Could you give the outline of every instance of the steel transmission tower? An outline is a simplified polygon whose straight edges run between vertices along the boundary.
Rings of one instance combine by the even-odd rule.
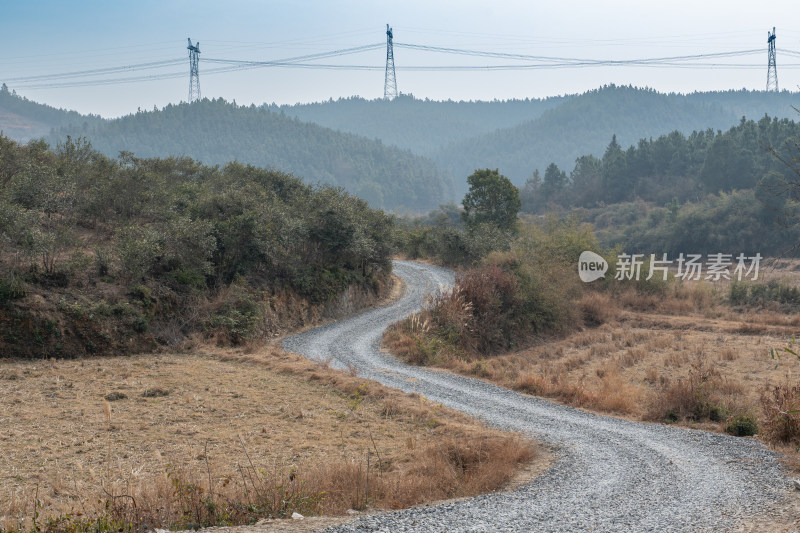
[[[387,28],[386,32],[387,38],[387,50],[385,76],[384,97],[385,99],[390,100],[398,96],[395,71],[395,67],[393,55],[393,37],[392,28],[387,24]]]
[[[774,26],[771,35],[768,31],[768,73],[766,89],[768,91],[778,91],[778,83],[776,61],[776,56],[775,41],[776,37],[775,32],[775,28]]]
[[[198,64],[200,51],[198,42],[193,46],[190,38],[188,38],[189,61],[190,71],[189,103],[200,100],[201,96],[200,90]]]

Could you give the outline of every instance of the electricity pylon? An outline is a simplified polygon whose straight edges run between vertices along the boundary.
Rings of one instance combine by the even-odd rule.
[[[393,34],[392,29],[387,23],[386,27],[387,43],[387,50],[385,76],[384,97],[385,99],[390,100],[397,97],[398,93],[396,81],[395,68],[393,54]]]
[[[200,89],[198,64],[200,51],[198,42],[193,46],[190,38],[188,38],[189,61],[190,71],[189,103],[200,100],[201,96]]]
[[[768,91],[778,91],[778,83],[776,61],[775,41],[776,37],[775,32],[775,28],[774,26],[771,35],[768,31],[768,73],[766,89]]]

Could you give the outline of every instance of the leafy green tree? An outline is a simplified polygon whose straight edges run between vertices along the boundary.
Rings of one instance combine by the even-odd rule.
[[[568,178],[566,172],[562,171],[555,163],[550,163],[545,171],[543,184],[542,187],[542,192],[547,200],[550,200],[563,192],[566,188],[568,184]]]
[[[614,134],[611,142],[608,146],[603,156],[602,161],[601,174],[603,186],[607,199],[613,202],[629,199],[631,195],[631,185],[628,174],[626,155],[618,143]]]
[[[485,222],[491,222],[503,229],[514,229],[517,219],[517,215],[521,207],[519,191],[508,178],[500,174],[498,170],[483,169],[476,171],[467,178],[469,189],[462,202],[464,209],[463,218],[468,227],[474,227]]]
[[[531,177],[527,179],[524,185],[520,191],[520,197],[522,204],[522,209],[524,212],[533,213],[538,211],[542,206],[541,195],[542,179],[539,170],[535,169]]]

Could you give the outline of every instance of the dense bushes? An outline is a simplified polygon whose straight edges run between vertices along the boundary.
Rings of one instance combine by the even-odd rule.
[[[683,203],[674,201],[663,207],[640,201],[616,204],[584,212],[586,220],[595,224],[599,240],[608,246],[621,245],[629,253],[669,253],[671,257],[681,253],[715,253],[780,255],[792,250],[800,236],[800,230],[796,227],[788,227],[775,224],[775,210],[761,203],[757,190],[742,190],[733,192],[709,195],[700,201]]]
[[[582,292],[581,282],[575,273],[578,257],[584,249],[597,249],[591,230],[574,219],[563,221],[549,219],[540,225],[527,225],[521,228],[518,237],[508,244],[508,250],[489,253],[480,263],[457,276],[453,292],[437,295],[423,313],[395,325],[385,339],[398,354],[417,364],[426,364],[445,357],[472,359],[523,346],[540,337],[567,331],[582,323],[582,309],[575,304]]]
[[[8,318],[26,304],[23,297],[30,292],[64,289],[66,301],[90,307],[99,282],[119,287],[114,297],[132,292],[132,287],[145,287],[153,297],[134,301],[148,320],[172,322],[170,340],[186,334],[195,327],[227,328],[227,338],[236,343],[259,331],[254,325],[261,313],[256,309],[242,311],[240,304],[219,308],[220,315],[201,317],[201,309],[213,313],[216,306],[198,304],[237,282],[248,296],[256,307],[269,305],[270,294],[288,290],[316,306],[329,304],[353,284],[372,292],[389,272],[393,220],[382,212],[370,209],[364,201],[330,187],[312,187],[285,173],[233,163],[220,167],[206,167],[186,158],[141,159],[125,152],[115,161],[95,152],[85,141],[68,139],[52,151],[41,140],[22,147],[0,135],[0,299],[8,305],[0,314],[0,323],[10,327],[27,322]]]
[[[771,305],[776,305],[791,309],[797,309],[800,305],[800,290],[796,287],[783,283],[777,280],[771,280],[765,283],[756,283],[732,282],[729,288],[729,301],[732,305],[751,306],[758,306],[763,307]]]

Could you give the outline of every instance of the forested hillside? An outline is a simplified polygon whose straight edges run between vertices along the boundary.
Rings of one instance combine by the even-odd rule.
[[[717,252],[725,248],[751,252],[782,254],[796,247],[800,234],[796,226],[797,207],[787,197],[787,184],[798,182],[798,175],[775,155],[788,162],[797,161],[797,144],[800,139],[800,125],[792,120],[764,117],[757,121],[742,119],[739,124],[724,132],[711,129],[694,132],[686,136],[677,130],[654,139],[644,138],[627,148],[614,137],[600,157],[582,155],[569,174],[552,163],[542,173],[527,181],[521,192],[524,210],[536,213],[574,208],[588,208],[583,217],[594,224],[607,244],[621,244],[636,251],[685,252]]]
[[[28,140],[48,135],[51,129],[68,125],[72,125],[81,127],[85,124],[102,122],[100,116],[82,115],[74,111],[69,111],[34,102],[16,95],[4,83],[0,88],[0,131],[8,137],[20,142],[27,142]]]
[[[614,134],[619,143],[626,146],[642,138],[661,135],[676,130],[689,135],[693,130],[726,129],[735,124],[741,117],[738,112],[744,110],[754,113],[752,118],[759,119],[768,109],[780,117],[792,116],[793,95],[786,93],[774,94],[749,92],[721,93],[706,93],[691,95],[662,94],[653,90],[611,86],[598,89],[570,99],[536,119],[516,126],[473,138],[445,147],[433,156],[436,161],[455,176],[469,175],[472,170],[479,167],[497,168],[520,186],[530,177],[535,169],[542,171],[553,161],[562,168],[571,168],[579,156],[590,154],[600,156]]]
[[[428,155],[451,143],[518,124],[523,121],[539,117],[542,113],[559,105],[570,97],[499,101],[434,101],[417,99],[410,95],[401,95],[393,100],[368,100],[358,97],[344,98],[317,103],[275,106],[269,108],[303,120],[367,137],[380,139],[385,143],[411,150],[419,154]]]
[[[766,114],[778,118],[795,117],[796,93],[747,90],[666,95],[653,90],[609,85],[583,94],[540,99],[482,102],[428,101],[405,94],[394,100],[367,100],[357,97],[288,106],[239,106],[219,100],[207,100],[191,105],[181,104],[111,120],[85,116],[34,103],[5,91],[0,94],[0,128],[9,136],[22,142],[56,128],[46,139],[52,144],[85,135],[97,149],[112,157],[125,149],[143,157],[186,155],[210,164],[223,164],[232,160],[276,168],[302,177],[307,182],[320,182],[340,186],[379,207],[401,211],[424,211],[462,197],[466,189],[465,178],[478,168],[497,168],[521,187],[537,168],[542,176],[550,162],[565,170],[572,169],[578,157],[590,155],[600,158],[614,135],[620,147],[676,131],[688,136],[693,131],[726,130],[745,117],[758,120]]]
[[[70,136],[86,136],[97,150],[109,156],[115,156],[122,151],[130,151],[141,157],[188,156],[208,164],[223,164],[233,161],[290,172],[310,183],[320,182],[340,187],[366,200],[373,206],[391,209],[429,209],[453,199],[452,177],[437,169],[432,161],[396,148],[384,146],[381,142],[338,132],[276,113],[264,108],[238,106],[220,99],[212,100],[205,99],[193,104],[168,105],[165,109],[138,113],[85,128],[71,127],[59,129],[48,139],[53,143]]]
[[[115,159],[107,158],[83,142],[68,141],[52,150],[41,140],[21,146],[0,135],[0,356],[71,357],[88,354],[117,354],[152,348],[153,342],[173,344],[196,332],[235,344],[275,334],[284,327],[300,327],[342,296],[354,300],[354,292],[379,295],[390,271],[392,217],[368,207],[364,201],[329,187],[311,187],[284,173],[231,162],[222,168],[203,166],[187,158],[141,159],[126,153]]]

